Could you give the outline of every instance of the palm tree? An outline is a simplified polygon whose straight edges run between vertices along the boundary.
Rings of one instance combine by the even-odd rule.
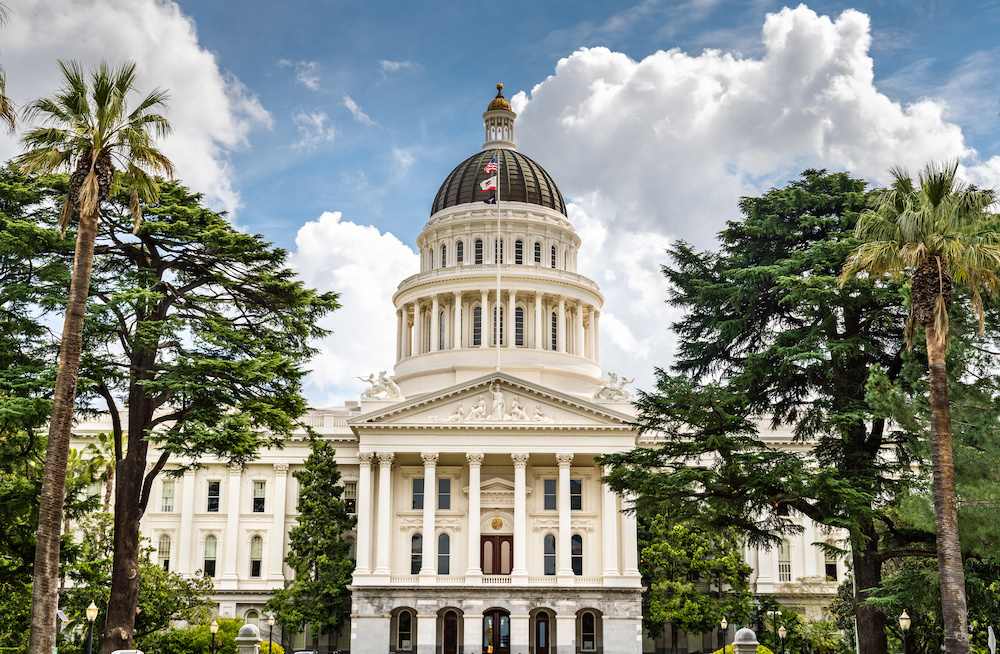
[[[2,66],[0,66],[0,122],[6,123],[11,133],[13,133],[15,125],[15,105],[6,95],[5,82],[6,84],[5,72]],[[4,4],[0,3],[0,25],[5,24],[8,17],[8,9]]]
[[[926,331],[930,383],[931,437],[935,521],[946,650],[950,654],[968,654],[969,648],[964,575],[959,538],[950,413],[946,372],[946,356],[948,345],[948,310],[951,304],[953,281],[966,287],[970,294],[972,311],[978,317],[980,332],[984,331],[983,295],[995,295],[1000,289],[1000,224],[988,211],[997,199],[995,192],[966,185],[956,178],[957,162],[938,166],[929,163],[920,173],[916,185],[904,169],[892,168],[893,185],[875,192],[874,205],[860,216],[855,235],[863,242],[847,260],[840,279],[842,284],[862,272],[873,278],[911,276],[911,310],[906,329],[907,343],[911,348],[917,325]]]
[[[159,188],[151,173],[173,174],[171,162],[152,144],[152,136],[164,136],[169,130],[169,122],[157,112],[165,106],[166,94],[155,89],[129,113],[127,99],[135,80],[135,63],[126,63],[113,69],[104,61],[91,71],[89,85],[78,62],[59,62],[65,84],[53,97],[36,100],[26,107],[25,120],[40,122],[21,138],[26,151],[15,160],[26,174],[71,169],[69,191],[58,221],[64,235],[73,213],[79,214],[79,222],[73,269],[61,345],[41,493],[32,594],[30,652],[52,652],[55,644],[60,533],[68,454],[81,349],[83,324],[89,288],[100,206],[114,188],[122,187],[130,190],[130,206],[138,228],[141,212],[140,201],[154,201]]]

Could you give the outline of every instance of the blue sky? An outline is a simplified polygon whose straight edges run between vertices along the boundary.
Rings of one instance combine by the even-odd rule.
[[[847,170],[878,184],[891,164],[916,168],[931,159],[960,158],[966,178],[985,186],[1000,186],[1000,42],[1000,2],[814,2],[799,6],[767,1],[609,2],[275,2],[215,0],[8,0],[11,18],[0,33],[0,58],[8,74],[8,94],[21,104],[58,86],[55,59],[137,61],[142,88],[169,88],[175,133],[164,144],[185,183],[202,192],[213,207],[228,210],[235,224],[285,247],[307,283],[342,292],[344,307],[326,323],[335,333],[323,342],[307,392],[317,406],[357,397],[363,386],[353,377],[392,367],[394,350],[393,289],[418,266],[413,247],[438,186],[452,167],[482,147],[482,114],[499,81],[518,112],[517,147],[550,170],[570,204],[571,217],[584,242],[579,271],[598,281],[606,297],[601,350],[606,368],[650,386],[653,365],[669,365],[673,342],[665,326],[676,316],[663,303],[666,288],[658,272],[666,245],[680,237],[711,248],[714,234],[737,215],[736,200],[783,184],[807,167]],[[15,139],[0,135],[0,157],[8,158],[18,151]]]

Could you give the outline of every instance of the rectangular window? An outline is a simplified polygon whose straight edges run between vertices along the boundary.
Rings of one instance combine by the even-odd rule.
[[[459,241],[456,246],[456,260],[459,264],[463,263],[464,259],[464,245],[462,241]]]
[[[828,581],[837,581],[838,577],[837,570],[837,560],[829,556],[825,556],[825,573]]]
[[[784,582],[791,581],[790,544],[786,541],[782,541],[779,546],[778,551],[778,564],[779,580]]]
[[[416,478],[412,480],[412,497],[411,508],[415,510],[422,510],[424,505],[424,479],[420,478]]]
[[[578,479],[570,479],[570,506],[571,510],[582,510],[582,480]]]
[[[481,239],[477,239],[474,245],[475,249],[474,252],[474,263],[478,265],[483,263],[483,243]]]
[[[476,347],[481,346],[482,332],[482,310],[481,306],[476,306],[473,311],[473,322],[472,345]]]
[[[221,481],[208,481],[207,512],[219,512],[220,496],[220,491]]]
[[[515,264],[519,265],[523,264],[523,245],[522,241],[518,240],[515,243]]]
[[[175,482],[172,480],[164,480],[162,483],[162,499],[161,508],[162,512],[173,512],[174,506],[174,498]]]
[[[539,241],[534,244],[534,261],[537,265],[541,263],[541,245]]]
[[[253,504],[252,511],[255,513],[264,513],[265,509],[265,481],[253,481]]]
[[[550,267],[554,269],[556,268],[556,249],[553,245],[550,250]]]
[[[216,536],[210,534],[206,537],[205,544],[205,553],[203,569],[205,576],[210,577],[214,577],[216,573],[217,541]]]
[[[443,510],[450,510],[450,501],[451,479],[447,478],[442,478],[438,480],[438,509]]]
[[[343,496],[348,513],[355,514],[357,510],[357,482],[349,481],[344,483],[344,491]]]
[[[557,479],[545,479],[543,483],[544,493],[544,510],[557,510]]]
[[[250,552],[250,577],[255,578],[259,578],[261,575],[263,541],[260,536],[254,536],[251,541]]]
[[[161,535],[158,544],[158,559],[161,566],[165,571],[169,572],[170,568],[170,559],[171,539],[169,535]]]

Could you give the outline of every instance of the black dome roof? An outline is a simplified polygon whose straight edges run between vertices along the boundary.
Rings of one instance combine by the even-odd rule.
[[[551,176],[539,165],[528,157],[514,150],[500,148],[500,201],[514,201],[540,205],[567,215],[565,201]],[[437,193],[432,206],[431,216],[441,210],[461,204],[481,202],[494,191],[483,193],[480,183],[491,176],[483,170],[497,150],[486,150],[473,155],[457,166],[447,177]]]

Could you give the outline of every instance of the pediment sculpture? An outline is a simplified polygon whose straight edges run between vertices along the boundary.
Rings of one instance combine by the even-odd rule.
[[[386,371],[380,371],[377,376],[373,373],[368,376],[368,378],[356,377],[360,380],[371,385],[361,393],[361,398],[384,399],[403,399],[399,387],[390,377]]]

